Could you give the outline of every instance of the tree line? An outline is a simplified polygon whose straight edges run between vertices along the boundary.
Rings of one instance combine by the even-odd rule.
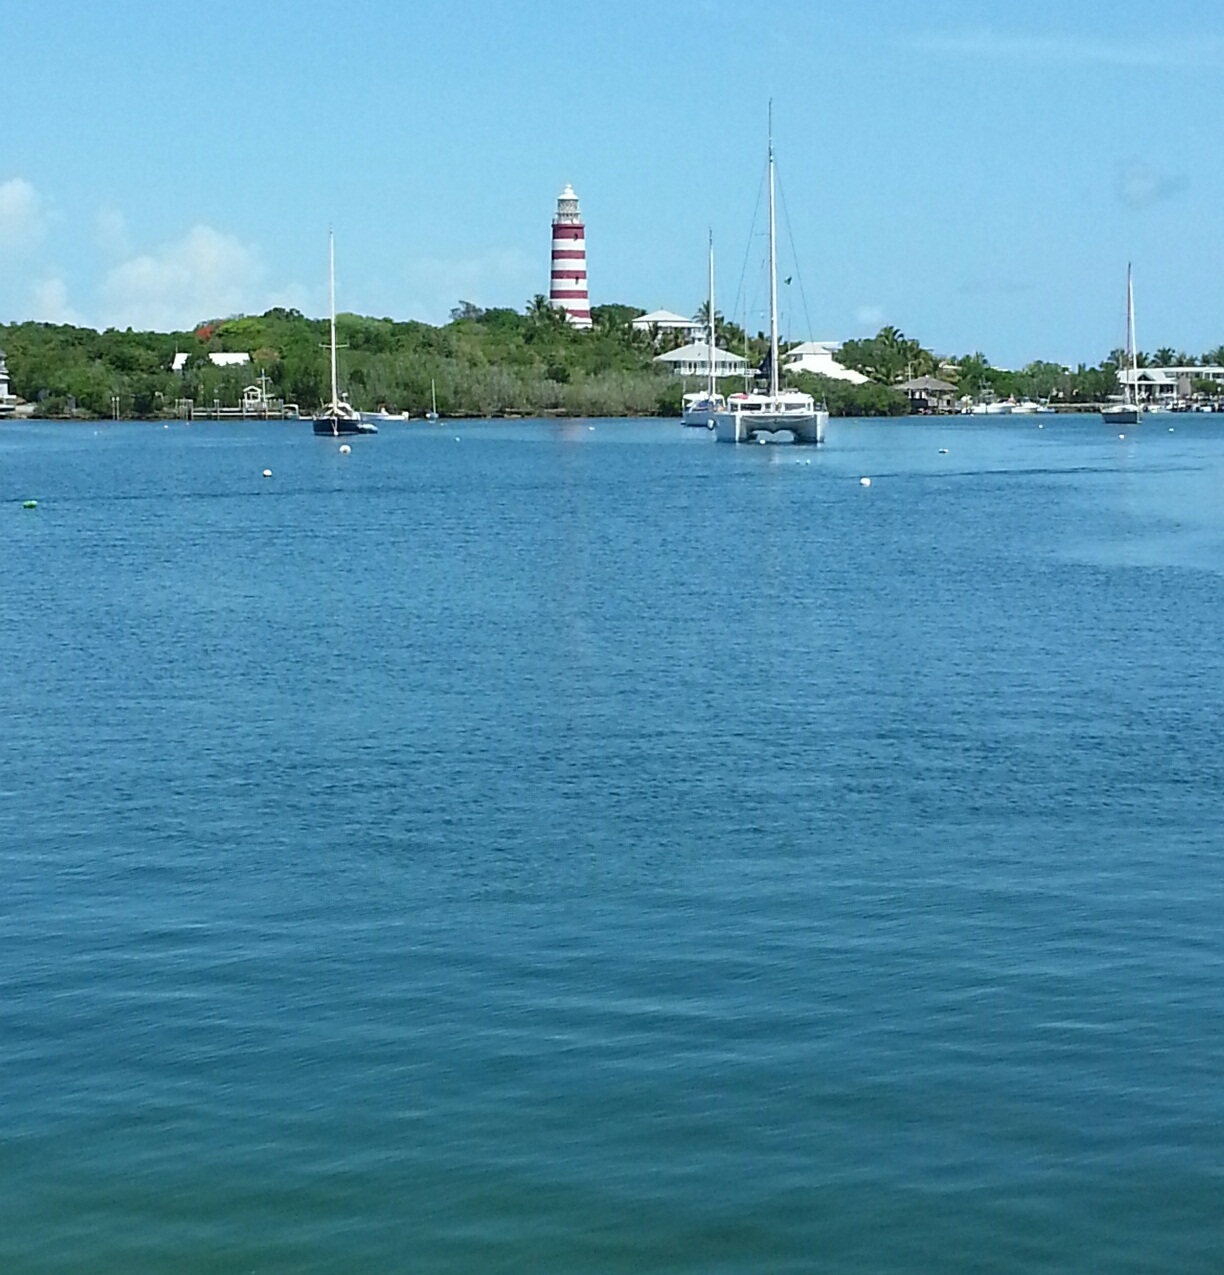
[[[424,413],[435,390],[439,411],[446,415],[670,415],[680,411],[683,382],[653,360],[684,337],[632,327],[641,309],[620,303],[592,307],[593,328],[578,331],[540,294],[519,311],[460,302],[443,326],[342,313],[337,319],[342,387],[358,410]],[[274,308],[259,316],[237,316],[170,333],[91,329],[31,322],[0,326],[0,344],[7,352],[13,391],[45,416],[169,417],[187,399],[198,407],[236,406],[246,386],[265,375],[269,394],[310,413],[330,397],[326,320],[311,319],[292,309]],[[981,353],[941,358],[892,326],[873,337],[844,343],[837,361],[869,378],[865,385],[806,375],[789,378],[827,402],[838,415],[903,414],[909,402],[897,386],[913,376],[932,375],[948,381],[968,397],[1028,397],[1075,403],[1098,402],[1116,391],[1120,352],[1114,351],[1095,367],[1035,362],[1017,371],[994,368]],[[761,365],[769,347],[763,332],[751,336],[716,312],[718,343]],[[1140,361],[1158,367],[1199,361],[1163,348]],[[250,366],[216,366],[207,356],[227,351],[250,354]],[[1224,347],[1200,356],[1202,362],[1224,363]],[[180,372],[172,371],[175,354],[186,356]]]

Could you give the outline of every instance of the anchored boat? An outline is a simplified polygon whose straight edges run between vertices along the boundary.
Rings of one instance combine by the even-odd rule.
[[[313,417],[313,432],[317,435],[333,436],[378,433],[377,426],[362,418],[361,414],[345,399],[341,398],[338,391],[334,259],[334,234],[329,231],[330,295],[330,355],[331,401]]]
[[[772,140],[772,111],[771,107],[768,146],[770,328],[769,392],[755,391],[729,395],[724,409],[713,413],[716,436],[719,441],[736,443],[750,442],[760,433],[789,431],[797,443],[819,444],[824,442],[829,413],[825,408],[817,408],[812,395],[799,390],[780,388],[777,289],[774,155]]]
[[[1101,413],[1103,421],[1108,425],[1139,424],[1142,410],[1137,400],[1137,359],[1134,314],[1132,268],[1128,262],[1127,275],[1127,321],[1125,367],[1120,378],[1122,382],[1123,402],[1104,406]]]
[[[711,230],[709,242],[709,281],[707,343],[708,368],[707,385],[704,390],[684,395],[682,405],[682,418],[685,426],[713,428],[715,424],[714,416],[718,411],[726,409],[726,401],[717,389],[716,366],[716,335],[714,293],[714,256]]]

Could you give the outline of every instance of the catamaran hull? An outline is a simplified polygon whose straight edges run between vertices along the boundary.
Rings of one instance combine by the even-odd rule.
[[[713,414],[717,441],[736,443],[752,443],[758,434],[789,431],[797,444],[824,444],[829,415],[827,411],[820,410],[813,412],[721,412]]]

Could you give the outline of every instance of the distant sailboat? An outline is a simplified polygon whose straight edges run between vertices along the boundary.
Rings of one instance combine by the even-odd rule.
[[[425,414],[425,418],[432,422],[437,422],[440,418],[437,410],[435,382],[431,377],[431,410]]]
[[[334,234],[329,231],[330,299],[330,357],[331,401],[313,417],[313,432],[317,435],[333,436],[377,433],[377,427],[371,422],[363,420],[360,414],[347,400],[340,397],[338,390],[334,261]]]
[[[1132,268],[1128,262],[1127,277],[1127,320],[1125,366],[1121,371],[1123,398],[1121,403],[1105,405],[1101,413],[1103,421],[1108,425],[1136,424],[1140,422],[1142,410],[1138,402],[1137,391],[1137,357],[1135,331]]]
[[[682,402],[682,417],[684,425],[710,428],[714,427],[714,414],[726,407],[726,400],[717,390],[716,366],[714,286],[714,260],[712,230],[709,239],[709,286],[707,324],[707,348],[708,366],[707,385],[705,390],[684,395]]]

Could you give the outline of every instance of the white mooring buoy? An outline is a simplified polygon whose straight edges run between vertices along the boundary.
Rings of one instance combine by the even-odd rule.
[[[272,470],[267,468],[262,471],[262,475],[264,478],[268,478],[272,477]]]
[[[347,455],[351,453],[351,446],[346,443],[339,446],[339,453],[343,455]]]
[[[1124,440],[1125,438],[1125,434],[1120,433],[1118,436],[1120,440]]]
[[[939,449],[939,454],[944,455],[948,454],[948,449],[946,448]]]
[[[861,486],[866,487],[870,487],[872,482],[871,478],[865,476],[861,477],[859,481]]]

